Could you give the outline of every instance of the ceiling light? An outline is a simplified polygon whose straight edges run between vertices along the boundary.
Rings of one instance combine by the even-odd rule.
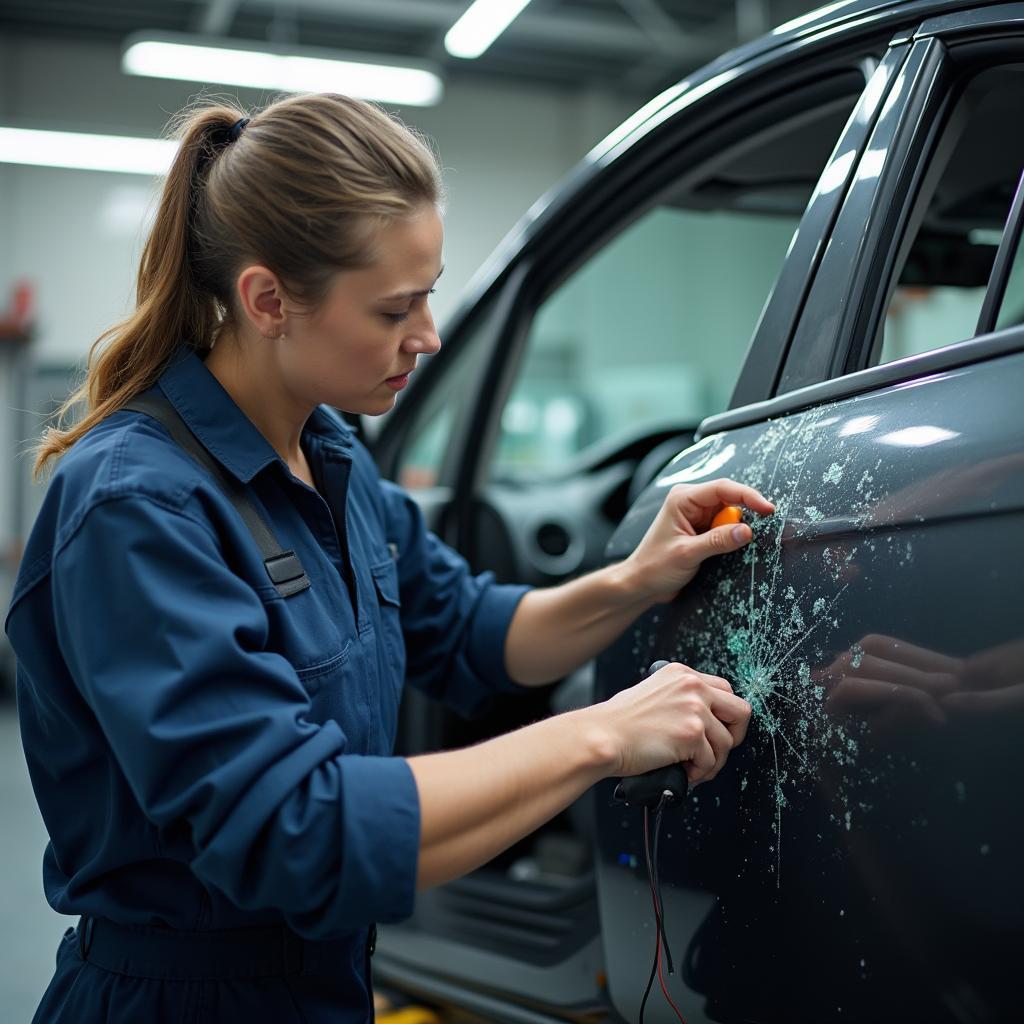
[[[480,57],[527,5],[530,0],[475,0],[447,33],[444,40],[445,49],[453,56],[470,59]]]
[[[161,175],[168,171],[178,145],[177,141],[119,136],[0,127],[0,163],[7,163],[152,175]]]
[[[432,67],[422,63],[406,62],[384,65],[369,62],[328,50],[246,44],[223,40],[197,42],[196,37],[166,33],[135,34],[126,41],[121,67],[125,73],[161,78],[295,92],[332,92],[399,105],[428,106],[439,102],[443,93],[443,82]]]

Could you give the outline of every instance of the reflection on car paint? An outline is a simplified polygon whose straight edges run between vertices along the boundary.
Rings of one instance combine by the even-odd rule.
[[[705,479],[722,473],[735,456],[737,447],[733,444],[721,445],[721,435],[715,435],[699,442],[674,460],[668,468],[684,458],[687,463],[686,467],[662,477],[657,482],[659,486],[664,486]],[[702,457],[695,460],[694,456],[704,448]]]
[[[898,430],[882,436],[877,439],[878,443],[902,447],[923,447],[953,439],[960,436],[958,432],[950,431],[943,428],[931,425],[921,425]]]

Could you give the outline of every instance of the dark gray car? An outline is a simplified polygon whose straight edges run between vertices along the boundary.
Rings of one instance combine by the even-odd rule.
[[[550,584],[631,552],[673,484],[729,476],[761,489],[779,508],[755,523],[751,548],[708,565],[676,602],[648,614],[597,663],[550,693],[500,702],[483,720],[466,724],[409,696],[401,746],[408,753],[474,741],[574,703],[604,698],[639,679],[652,660],[669,657],[727,677],[755,708],[750,736],[717,779],[665,812],[659,852],[667,936],[676,962],[666,988],[688,1022],[1007,1022],[1020,1020],[1017,971],[1024,945],[1022,844],[1024,743],[1024,254],[1020,253],[1024,199],[1024,4],[853,1],[828,7],[714,63],[640,110],[533,212],[486,270],[432,360],[375,442],[382,469],[414,491],[438,532],[504,579]],[[656,946],[638,810],[614,802],[611,782],[484,870],[421,897],[413,922],[381,932],[379,978],[499,1022],[636,1017]],[[677,1020],[655,984],[645,1020]]]

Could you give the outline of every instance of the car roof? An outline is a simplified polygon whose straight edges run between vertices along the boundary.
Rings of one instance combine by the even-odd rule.
[[[934,14],[981,6],[994,0],[911,0],[839,0],[824,5],[779,26],[751,44],[751,48],[756,51],[770,48],[806,34],[812,34],[825,29],[834,28],[847,21],[858,20],[866,16],[883,16],[888,12],[904,17],[908,12],[920,20]]]
[[[741,66],[780,49],[789,48],[817,35],[829,35],[868,21],[876,31],[884,32],[888,23],[894,29],[899,25],[918,23],[936,15],[988,6],[996,0],[836,0],[783,24],[759,38],[728,51],[650,100],[593,148],[574,168],[536,201],[498,246],[467,286],[463,301],[445,327],[457,326],[504,273],[508,266],[541,230],[544,222],[556,213],[605,166],[618,160],[645,136],[698,93],[713,92],[717,79],[731,79]]]

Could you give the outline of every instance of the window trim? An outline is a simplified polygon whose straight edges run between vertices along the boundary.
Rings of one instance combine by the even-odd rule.
[[[1024,350],[1024,325],[1009,328],[815,383],[787,392],[767,401],[756,403],[710,417],[701,423],[696,435],[696,440],[721,432],[780,418],[810,408],[832,403],[890,386],[909,385],[946,372]]]
[[[1022,170],[990,275],[975,331],[975,336],[995,332],[999,314],[1024,231],[1024,219],[1021,214],[1024,209],[1024,170]]]
[[[823,171],[799,223],[793,243],[752,335],[747,355],[736,382],[730,403],[731,408],[742,407],[757,399],[768,381],[768,396],[776,393],[799,323],[802,311],[824,253],[822,242],[830,236],[853,178],[856,162],[869,140],[894,82],[902,69],[910,49],[908,44],[899,45],[894,41],[878,63],[870,68],[862,61],[865,85]],[[880,84],[876,90],[871,85],[876,79]],[[781,346],[771,340],[784,338]]]
[[[776,394],[784,394],[851,372],[852,348],[865,314],[877,300],[877,291],[888,264],[893,259],[892,240],[902,236],[902,226],[910,212],[898,199],[917,187],[921,163],[917,158],[920,147],[930,145],[930,138],[904,129],[908,120],[916,125],[924,112],[933,110],[937,102],[935,87],[945,66],[944,47],[936,40],[914,42],[887,97],[884,108],[865,147],[801,313]]]

